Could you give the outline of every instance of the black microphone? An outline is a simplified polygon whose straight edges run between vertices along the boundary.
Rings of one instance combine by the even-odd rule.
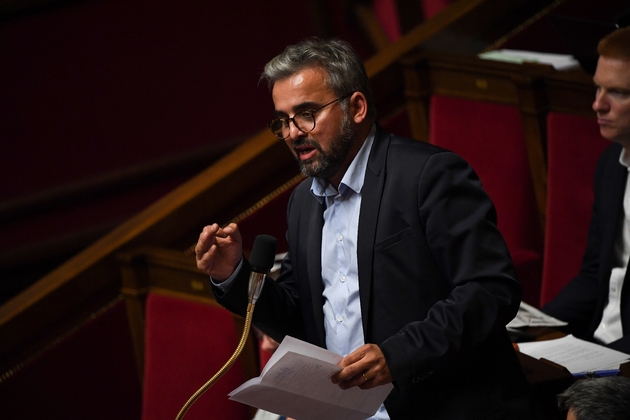
[[[264,234],[256,236],[249,261],[251,269],[249,283],[249,303],[255,305],[263,287],[265,274],[268,274],[274,263],[277,244],[277,240],[272,236]]]

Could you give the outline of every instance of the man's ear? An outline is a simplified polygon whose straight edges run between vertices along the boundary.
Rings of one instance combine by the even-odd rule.
[[[354,92],[350,98],[349,103],[349,112],[355,124],[360,124],[367,118],[368,108],[367,100],[364,94],[360,92]]]

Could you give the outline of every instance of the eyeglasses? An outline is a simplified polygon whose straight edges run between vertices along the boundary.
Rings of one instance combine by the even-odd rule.
[[[349,97],[353,94],[349,94],[338,98],[316,109],[302,111],[296,114],[291,118],[278,118],[273,120],[267,124],[271,131],[281,140],[288,138],[290,134],[290,128],[289,123],[291,120],[297,129],[305,133],[311,132],[316,126],[315,114],[324,108],[334,103]]]

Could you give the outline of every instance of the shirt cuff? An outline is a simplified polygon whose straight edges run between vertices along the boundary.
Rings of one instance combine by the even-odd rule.
[[[211,276],[210,279],[211,283],[214,287],[215,286],[224,292],[227,292],[231,286],[238,273],[242,267],[243,263],[243,259],[241,256],[241,259],[239,263],[233,273],[225,280],[219,283],[220,282],[215,282],[215,281]]]

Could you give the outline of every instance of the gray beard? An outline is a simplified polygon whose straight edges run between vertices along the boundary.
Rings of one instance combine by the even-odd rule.
[[[306,140],[298,144],[307,144],[317,149],[319,153],[316,158],[303,161],[297,158],[298,163],[301,173],[308,177],[316,177],[326,179],[332,178],[339,170],[343,164],[348,154],[349,150],[356,140],[356,129],[352,126],[350,118],[346,115],[342,121],[341,130],[331,143],[329,152],[324,152],[318,143]]]

